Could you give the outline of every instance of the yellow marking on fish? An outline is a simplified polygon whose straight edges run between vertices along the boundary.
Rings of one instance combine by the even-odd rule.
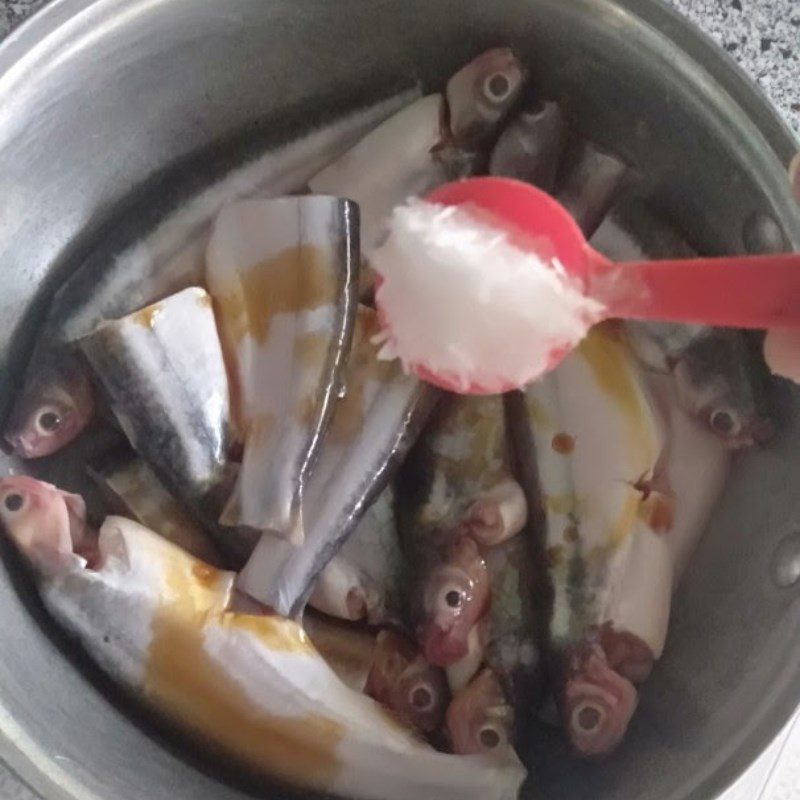
[[[295,622],[272,616],[257,617],[226,612],[228,592],[222,590],[231,580],[231,573],[219,573],[219,581],[197,580],[197,560],[187,557],[170,561],[167,573],[168,598],[155,614],[144,686],[146,698],[193,730],[204,735],[232,756],[284,780],[321,789],[328,789],[343,767],[336,750],[345,733],[340,724],[319,714],[290,717],[269,714],[255,706],[238,681],[204,647],[203,629],[214,626],[245,631],[273,650],[314,653],[313,647],[300,627]]]
[[[646,460],[652,460],[655,456],[652,447],[652,429],[648,423],[649,411],[641,392],[641,388],[631,362],[632,356],[628,347],[624,342],[605,331],[603,326],[596,326],[580,345],[579,350],[592,372],[596,384],[618,407],[629,429],[628,441],[639,450],[642,457]]]
[[[147,329],[154,330],[156,320],[163,308],[163,304],[159,302],[148,306],[132,314],[130,318],[133,323]]]
[[[565,493],[567,494],[549,495],[545,495],[543,499],[545,507],[548,513],[566,516],[578,513],[578,501],[575,493]]]
[[[330,342],[330,338],[328,334],[320,332],[308,333],[298,338],[294,344],[294,358],[296,363],[301,366],[317,369],[324,363],[328,356]]]
[[[202,308],[212,308],[213,304],[212,298],[208,293],[204,291],[200,291],[197,295],[196,300],[197,305]]]
[[[246,436],[247,444],[257,449],[265,446],[271,437],[275,429],[277,423],[277,419],[275,413],[266,412],[252,416],[248,423],[246,430]]]
[[[554,425],[551,416],[543,403],[537,399],[528,394],[526,397],[526,403],[529,416],[535,427],[542,429],[553,429]]]
[[[226,290],[218,292],[216,299],[227,334],[231,342],[238,343],[248,334],[261,345],[266,342],[272,319],[279,314],[312,310],[335,302],[336,279],[328,259],[320,249],[312,245],[302,245],[285,249],[272,258],[243,270]]]

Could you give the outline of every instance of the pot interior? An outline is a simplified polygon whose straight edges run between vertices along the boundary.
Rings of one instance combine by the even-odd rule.
[[[770,240],[752,236],[754,214],[772,217],[785,246],[800,248],[800,214],[791,201],[771,118],[743,83],[738,104],[712,76],[730,69],[677,20],[650,2],[597,0],[370,0],[273,0],[227,0],[226,4],[137,0],[61,0],[5,47],[0,57],[0,165],[5,203],[0,210],[0,263],[4,288],[0,295],[0,407],[8,407],[51,290],[95,246],[121,247],[146,233],[165,213],[237,164],[328,119],[385,95],[416,76],[428,90],[438,90],[452,71],[487,46],[511,45],[528,63],[542,95],[561,100],[582,131],[627,159],[641,174],[638,191],[701,252],[715,254],[769,246]],[[800,446],[795,394],[780,436],[768,447],[737,455],[731,480],[675,601],[667,653],[641,692],[641,704],[624,746],[603,763],[579,763],[568,757],[558,736],[544,729],[530,745],[530,795],[551,800],[705,800],[733,779],[774,735],[800,699],[798,588],[781,588],[773,578],[777,559],[800,533],[800,494],[796,491]],[[271,798],[293,796],[261,781],[241,780],[164,728],[120,694],[48,623],[16,559],[4,546],[5,566],[0,582],[0,721],[6,739],[1,751],[45,796],[229,800],[255,792]],[[82,464],[107,443],[89,435],[65,454],[26,466],[26,470],[89,494]],[[761,128],[741,114],[741,104],[765,114]],[[690,58],[677,42],[708,59],[708,70]],[[3,457],[0,472],[23,467]]]

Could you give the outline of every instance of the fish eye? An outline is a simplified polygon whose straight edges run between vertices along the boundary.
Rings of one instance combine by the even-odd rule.
[[[4,497],[3,504],[6,510],[13,513],[17,512],[22,509],[24,502],[24,497],[20,494],[16,492],[11,492]]]
[[[512,83],[508,76],[502,72],[496,72],[485,79],[483,86],[484,95],[493,102],[500,103],[507,99],[513,90]]]
[[[464,591],[457,587],[452,586],[448,587],[442,592],[441,597],[445,606],[453,610],[456,610],[462,607],[465,597]]]
[[[61,413],[56,409],[52,407],[48,407],[40,411],[36,419],[36,426],[40,434],[51,434],[58,430],[62,424],[63,420]]]
[[[487,750],[494,750],[499,747],[503,740],[502,734],[493,725],[485,725],[480,730],[478,734],[478,739],[482,747],[483,747]]]
[[[433,708],[435,700],[434,693],[430,687],[424,684],[417,684],[410,690],[409,695],[410,704],[416,711],[423,712],[427,712]]]
[[[709,424],[712,430],[718,433],[726,435],[735,435],[740,432],[741,426],[735,413],[727,409],[717,409],[710,414],[709,419]]]
[[[583,704],[576,709],[573,715],[573,721],[576,727],[583,733],[594,733],[600,727],[603,717],[602,711],[597,706],[590,704]]]

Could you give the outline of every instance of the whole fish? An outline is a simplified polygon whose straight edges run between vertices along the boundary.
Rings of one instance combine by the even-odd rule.
[[[299,542],[303,539],[302,499],[304,487],[331,416],[352,340],[359,266],[358,209],[352,202],[333,197],[301,197],[244,201],[225,207],[216,222],[207,253],[207,282],[217,308],[226,353],[234,368],[237,402],[236,416],[244,444],[243,459],[234,490],[219,520],[225,525],[242,525]]]
[[[469,655],[469,635],[488,610],[491,592],[490,576],[482,548],[503,542],[523,529],[528,514],[524,493],[511,475],[507,449],[502,397],[453,397],[448,399],[404,466],[397,483],[398,522],[403,546],[414,574],[412,620],[427,659],[433,664],[450,667]]]
[[[372,341],[378,328],[377,315],[373,310],[361,307],[357,319],[352,353],[344,378],[344,392],[337,404],[305,495],[304,510],[306,537],[301,547],[269,534],[264,535],[240,576],[238,585],[246,593],[283,615],[291,616],[302,612],[317,577],[336,554],[367,508],[386,486],[398,464],[418,434],[438,398],[438,392],[403,372],[398,363],[378,362],[377,345]]]
[[[403,624],[404,610],[402,585],[406,570],[395,520],[393,491],[391,485],[385,488],[375,501],[365,512],[338,552],[322,571],[315,582],[309,605],[331,616],[351,621],[366,620],[370,625]]]
[[[567,735],[578,754],[589,756],[608,752],[620,742],[635,709],[637,694],[632,682],[644,679],[663,650],[669,615],[672,584],[672,562],[668,541],[673,522],[675,497],[663,467],[668,434],[657,400],[653,397],[623,336],[613,324],[595,327],[580,347],[552,373],[526,389],[522,412],[510,415],[512,439],[517,452],[520,477],[526,490],[533,520],[538,522],[539,547],[548,561],[549,585],[536,602],[551,613],[546,643],[553,654],[552,670]]]
[[[233,611],[234,575],[205,565],[137,523],[117,517],[107,517],[91,546],[95,554],[87,561],[86,546],[74,541],[73,528],[83,521],[71,498],[52,486],[23,478],[0,479],[0,523],[37,574],[40,596],[55,619],[70,631],[102,668],[144,700],[234,761],[298,786],[348,797],[405,800],[409,797],[434,800],[514,800],[526,773],[514,755],[459,757],[438,753],[396,723],[379,704],[342,683],[297,623],[279,617]]]
[[[512,751],[514,724],[514,708],[508,701],[499,680],[491,669],[487,668],[480,672],[469,685],[455,694],[446,712],[446,734],[453,753],[461,755],[474,755]]]
[[[87,466],[87,471],[98,486],[109,509],[113,514],[133,519],[183,549],[192,556],[218,567],[223,564],[223,559],[216,546],[204,529],[178,500],[169,493],[157,476],[144,461],[126,449],[108,454]]]
[[[451,78],[446,95],[432,94],[405,108],[373,131],[342,157],[313,177],[308,184],[313,192],[347,197],[359,203],[362,214],[362,251],[367,258],[384,235],[386,223],[393,208],[413,196],[422,196],[443,183],[472,173],[476,167],[477,150],[495,131],[520,94],[526,79],[526,73],[520,62],[504,47],[481,55]]]
[[[629,166],[618,157],[601,149],[591,141],[582,140],[566,158],[563,172],[556,185],[555,197],[570,213],[587,238],[593,235],[615,203],[631,173]]]
[[[557,102],[544,102],[530,109],[523,109],[505,128],[492,151],[489,170],[491,175],[512,178],[530,183],[547,192],[552,191],[569,138],[569,123]]]
[[[182,289],[203,282],[206,248],[212,222],[224,205],[243,197],[282,195],[303,188],[310,177],[339,156],[374,127],[420,95],[416,86],[349,115],[276,149],[235,170],[163,219],[160,215],[156,226],[142,239],[135,239],[140,234],[121,227],[121,235],[97,248],[55,294],[25,374],[24,382],[3,434],[17,455],[28,459],[49,455],[69,443],[87,426],[93,414],[92,388],[84,363],[72,352],[72,343],[92,331],[105,320],[119,318]]]
[[[105,322],[94,332],[80,340],[80,346],[108,397],[113,412],[135,450],[144,458],[175,493],[190,503],[200,501],[223,480],[231,439],[229,430],[230,408],[228,380],[210,297],[203,289],[192,287],[120,320]]]
[[[736,330],[667,323],[627,322],[627,327],[638,356],[649,368],[674,375],[681,405],[733,450],[768,441],[774,433],[769,374],[759,345],[752,341],[749,334]],[[643,201],[629,200],[618,205],[593,238],[592,245],[615,261],[626,261],[672,257],[692,258],[697,254],[669,224],[647,209]]]

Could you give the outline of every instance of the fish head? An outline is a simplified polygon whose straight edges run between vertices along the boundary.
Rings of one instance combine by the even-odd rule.
[[[0,479],[0,523],[19,551],[38,571],[49,575],[58,572],[61,566],[71,562],[76,544],[83,540],[86,527],[86,508],[83,499],[79,496],[65,492],[50,484],[25,476],[13,476]]]
[[[428,733],[438,729],[442,723],[449,696],[445,675],[441,669],[432,666],[424,658],[414,643],[399,634],[389,630],[383,630],[378,634],[373,665],[366,692],[388,707],[403,723],[416,730]]]
[[[472,145],[491,135],[520,96],[527,79],[527,71],[509,48],[494,48],[483,53],[456,73],[448,83],[446,93],[449,110],[450,133],[454,142],[460,145]]]
[[[25,381],[22,393],[16,402],[3,436],[18,456],[26,459],[44,457],[59,450],[71,442],[86,428],[94,413],[94,400],[92,387],[86,369],[74,356],[66,356],[63,363],[44,366]]]
[[[632,683],[610,667],[603,651],[597,644],[583,648],[570,656],[564,688],[563,703],[564,726],[568,737],[575,751],[582,756],[600,756],[611,752],[622,740],[638,703],[637,691]]]
[[[511,746],[514,720],[512,707],[507,701],[497,678],[491,669],[485,669],[474,678],[472,682],[456,694],[447,710],[445,727],[453,752],[460,755],[476,755],[486,753],[496,753]]]
[[[430,663],[440,667],[450,666],[466,655],[469,648],[468,639],[471,630],[487,611],[490,598],[490,581],[486,563],[477,544],[469,535],[459,535],[446,552],[445,558],[428,575],[423,591],[422,619],[418,627],[418,635],[425,657]]]
[[[765,365],[755,363],[746,346],[736,339],[740,334],[733,332],[716,332],[691,345],[673,367],[679,404],[723,442],[728,449],[737,450],[768,442],[776,432],[767,404]]]

